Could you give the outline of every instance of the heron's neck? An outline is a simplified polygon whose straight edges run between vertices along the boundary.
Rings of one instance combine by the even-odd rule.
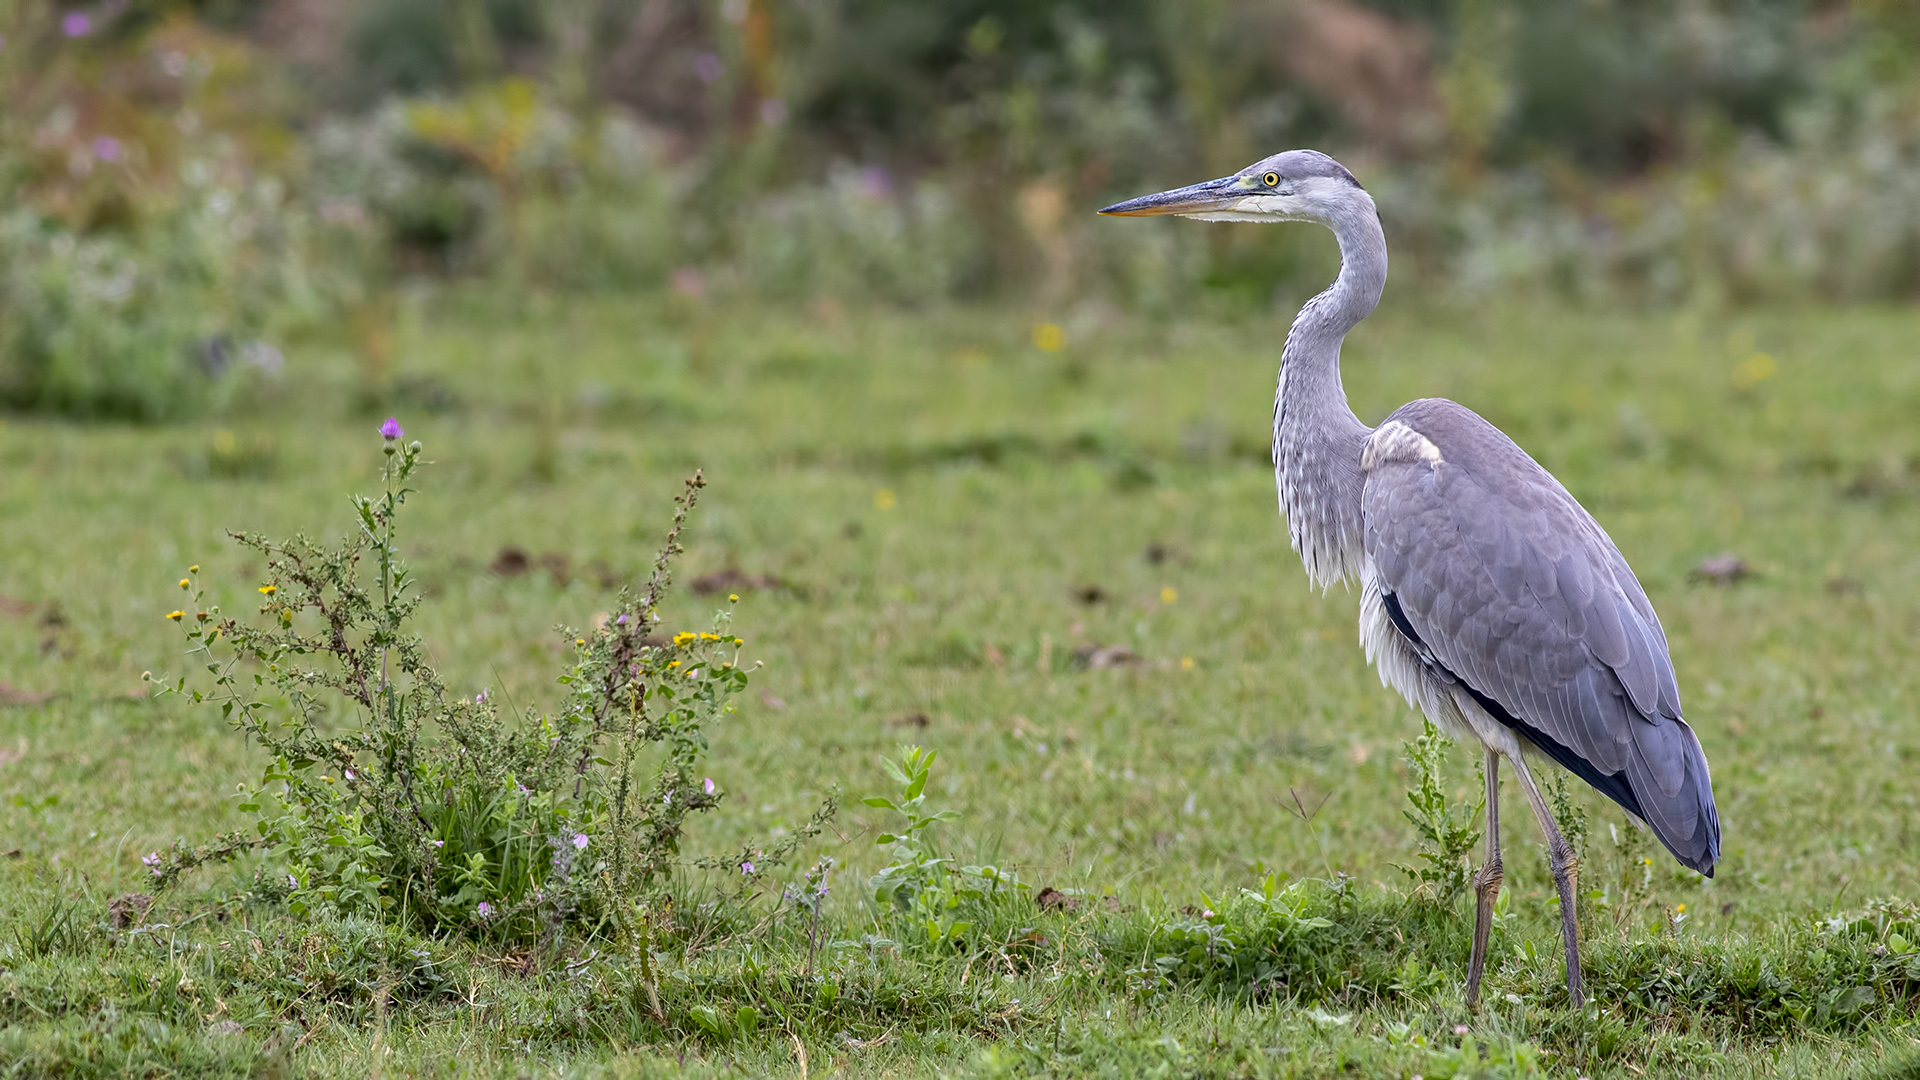
[[[1282,355],[1274,418],[1274,462],[1282,512],[1286,517],[1293,547],[1301,557],[1311,578],[1324,587],[1359,573],[1361,558],[1361,445],[1370,430],[1351,411],[1340,379],[1339,358],[1343,337],[1375,308],[1384,286],[1388,266],[1384,238],[1370,199],[1330,222],[1341,248],[1342,266],[1335,284],[1305,304],[1291,327]]]

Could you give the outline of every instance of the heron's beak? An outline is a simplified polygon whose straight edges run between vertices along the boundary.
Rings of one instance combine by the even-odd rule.
[[[1241,177],[1231,176],[1144,196],[1114,204],[1099,210],[1099,214],[1109,216],[1146,216],[1179,215],[1231,209],[1247,192],[1241,185]]]

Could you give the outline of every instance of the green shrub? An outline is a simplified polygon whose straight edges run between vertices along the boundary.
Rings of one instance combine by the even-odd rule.
[[[256,890],[301,912],[371,915],[404,924],[507,942],[553,942],[568,931],[644,930],[644,905],[665,889],[689,815],[718,806],[723,794],[697,769],[711,729],[747,682],[726,610],[717,611],[711,630],[655,636],[682,529],[705,481],[691,477],[643,595],[624,595],[603,628],[571,632],[565,702],[551,715],[505,718],[485,691],[470,699],[449,692],[407,626],[421,601],[398,551],[398,520],[421,462],[421,443],[402,443],[399,424],[388,420],[383,492],[354,500],[360,528],[335,546],[232,534],[267,561],[258,616],[244,619],[205,606],[191,574],[180,582],[194,602],[171,616],[183,625],[193,658],[213,680],[205,690],[180,677],[168,690],[218,704],[225,719],[273,755],[258,785],[242,787],[241,809],[255,816],[254,829],[146,858],[162,886],[199,863],[264,849]],[[756,879],[831,816],[831,806],[773,855],[755,852],[738,859],[740,874]]]
[[[217,189],[191,204],[166,212],[129,230],[77,234],[24,208],[0,217],[0,405],[79,416],[150,421],[176,418],[216,404],[244,375],[277,372],[281,354],[261,339],[299,288],[282,261],[291,256],[295,239],[266,194],[256,193],[257,207],[245,208],[233,193]]]

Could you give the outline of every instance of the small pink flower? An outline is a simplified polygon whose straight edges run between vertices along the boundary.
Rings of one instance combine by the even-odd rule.
[[[69,38],[76,38],[84,36],[89,33],[92,27],[92,20],[87,14],[79,12],[73,12],[64,16],[61,22],[62,33]]]
[[[288,876],[289,886],[292,888],[298,888],[298,883],[294,875],[290,874]]]
[[[354,780],[356,777],[355,771],[350,768],[345,769],[343,774],[345,779],[349,781]]]
[[[390,416],[380,427],[379,432],[386,440],[396,440],[404,436],[404,431],[397,419]]]
[[[103,161],[112,162],[120,156],[121,144],[116,138],[108,135],[102,135],[95,139],[93,145],[94,155]]]
[[[589,845],[589,839],[587,835],[583,833],[576,833],[572,838],[572,845],[579,850],[583,850]]]
[[[716,789],[716,785],[713,779],[709,777],[704,779],[703,784],[703,789],[706,794],[711,795],[715,793]]]
[[[488,901],[481,901],[477,906],[477,914],[483,918],[490,918],[493,914],[493,907]]]
[[[445,840],[435,839],[430,842],[436,849],[444,847]]]
[[[161,860],[157,851],[141,858],[142,863],[150,868],[152,873],[156,876],[162,875],[163,871],[159,864]]]
[[[750,861],[746,861],[741,864],[741,872],[743,876],[752,875],[755,871],[755,865]]]

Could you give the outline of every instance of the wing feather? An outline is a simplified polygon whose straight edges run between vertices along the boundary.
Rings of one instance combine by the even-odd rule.
[[[1707,764],[1695,735],[1680,717],[1680,699],[1663,632],[1644,592],[1606,533],[1546,471],[1479,416],[1451,402],[1423,401],[1404,407],[1392,416],[1437,446],[1439,461],[1388,459],[1375,464],[1363,485],[1364,544],[1383,594],[1392,596],[1407,625],[1442,667],[1533,742],[1647,822],[1682,863],[1710,875],[1719,851],[1719,831]]]

